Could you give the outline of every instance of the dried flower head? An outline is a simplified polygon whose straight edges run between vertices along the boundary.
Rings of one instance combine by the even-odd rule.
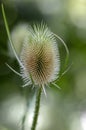
[[[20,54],[21,61],[24,67],[21,67],[21,73],[23,78],[25,82],[25,84],[27,84],[31,83],[31,80],[34,81],[34,84],[39,85],[43,85],[53,81],[54,80],[58,77],[60,67],[60,63],[59,56],[58,47],[53,33],[49,30],[47,26],[40,24],[42,25],[33,26],[33,28],[29,27],[28,29],[28,33],[25,39],[22,50],[21,55]]]

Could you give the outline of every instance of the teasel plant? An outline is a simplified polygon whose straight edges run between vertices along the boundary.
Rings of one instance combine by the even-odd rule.
[[[30,86],[37,88],[37,89],[34,114],[32,124],[31,130],[36,130],[37,122],[39,113],[41,97],[42,90],[47,98],[46,88],[48,85],[48,87],[52,85],[53,86],[57,87],[59,90],[60,88],[56,83],[57,80],[61,77],[68,71],[69,67],[67,67],[67,65],[69,57],[69,51],[65,43],[59,36],[55,34],[48,28],[46,24],[43,23],[39,24],[33,25],[33,27],[29,25],[28,26],[27,32],[23,42],[23,44],[22,49],[19,57],[17,53],[16,52],[16,48],[15,50],[14,44],[11,37],[7,21],[3,4],[0,6],[2,7],[2,11],[4,22],[6,29],[9,41],[9,43],[17,61],[18,61],[20,68],[20,73],[13,69],[10,65],[6,63],[6,64],[11,70],[22,78],[24,82],[23,87]],[[60,58],[58,46],[57,39],[64,45],[66,52],[65,64],[64,71],[60,73]],[[25,124],[25,120],[27,115],[27,111],[26,110],[22,120],[22,130],[25,130],[24,126]]]

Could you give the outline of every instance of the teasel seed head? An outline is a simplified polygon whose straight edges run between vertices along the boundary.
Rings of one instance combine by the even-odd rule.
[[[60,67],[60,61],[58,47],[54,34],[50,31],[46,25],[41,24],[39,25],[35,25],[32,27],[28,27],[28,32],[26,36],[25,40],[23,44],[23,46],[20,57],[22,63],[24,67],[21,67],[21,73],[23,78],[26,85],[29,84],[31,84],[31,82],[34,82],[35,85],[44,85],[49,83],[53,81],[58,78]]]

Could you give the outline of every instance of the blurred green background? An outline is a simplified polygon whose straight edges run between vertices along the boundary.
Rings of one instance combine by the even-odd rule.
[[[37,130],[86,130],[86,0],[1,0],[4,4],[6,15],[11,33],[19,23],[25,24],[25,25],[34,23],[35,22],[39,22],[44,21],[52,31],[60,36],[66,43],[70,51],[69,64],[73,63],[70,70],[56,83],[63,89],[59,90],[51,85],[51,88],[46,88],[47,98],[42,93],[40,113],[38,122],[37,126]],[[6,61],[8,63],[19,72],[19,66],[14,56],[10,50],[8,43],[8,39],[2,15],[1,8],[0,6],[0,130],[21,130],[22,117],[24,113],[27,100],[28,100],[28,111],[25,123],[25,130],[30,130],[31,125],[32,121],[34,106],[35,96],[35,90],[30,88],[31,87],[22,88],[23,80],[15,74],[5,65]],[[66,54],[64,48],[60,43],[60,41],[58,41],[60,51],[61,69],[63,68]]]

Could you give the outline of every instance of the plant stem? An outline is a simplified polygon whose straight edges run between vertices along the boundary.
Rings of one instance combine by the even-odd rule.
[[[24,110],[24,113],[22,117],[22,124],[21,124],[21,130],[25,130],[25,122],[28,114],[28,109],[30,105],[30,100],[29,100],[31,95],[33,95],[30,93],[33,90],[30,87],[29,90],[27,91],[27,89],[25,90],[25,89],[20,89],[23,90],[21,92],[23,96],[25,96],[26,102],[25,104],[26,104],[26,106]],[[32,86],[29,86],[32,87]],[[23,93],[22,92],[23,91]],[[28,92],[29,91],[29,92]],[[29,94],[28,94],[29,93]]]
[[[25,128],[24,129],[25,125],[25,121],[27,114],[27,108],[24,115],[23,114],[22,122],[22,126],[21,130],[24,130]]]
[[[38,118],[40,105],[40,101],[41,97],[42,88],[41,86],[38,90],[36,97],[35,108],[33,120],[31,130],[35,130],[36,128]]]

